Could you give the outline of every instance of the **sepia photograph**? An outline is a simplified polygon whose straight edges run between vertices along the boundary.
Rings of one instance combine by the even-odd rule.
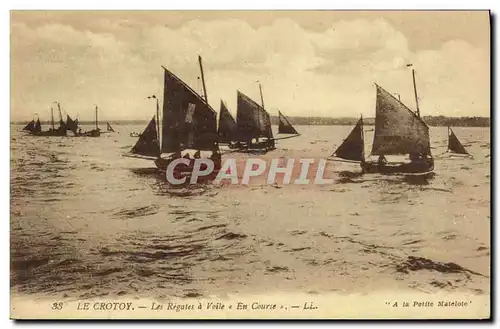
[[[492,14],[487,10],[222,10],[136,10],[11,10],[10,24],[10,319],[489,319],[491,315],[491,34]]]

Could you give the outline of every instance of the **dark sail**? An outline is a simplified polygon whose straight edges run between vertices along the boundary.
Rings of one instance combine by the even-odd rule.
[[[107,125],[107,131],[112,132],[114,132],[114,130],[108,121],[107,123],[106,121]]]
[[[164,153],[173,153],[189,147],[200,150],[213,150],[214,146],[218,139],[217,132],[216,112],[194,91],[181,80],[171,72],[164,68],[164,96],[163,111],[162,144],[161,151]],[[186,117],[189,108],[193,108],[190,104],[194,105],[194,111],[191,122],[186,125]],[[191,136],[189,132],[194,132]],[[192,142],[188,139],[192,137]]]
[[[71,131],[75,133],[76,133],[78,126],[78,125],[77,121],[72,120],[70,116],[68,115],[67,114],[66,128]]]
[[[65,130],[69,130],[69,128],[68,128],[66,123],[61,119],[60,118],[59,126],[58,130],[60,131]]]
[[[270,117],[268,113],[259,105],[247,96],[239,91],[237,93],[237,102],[238,106],[237,113],[237,138],[241,141],[248,141],[260,137],[273,138]]]
[[[28,131],[33,131],[33,130],[35,126],[35,121],[33,120],[27,124],[23,129],[23,130]]]
[[[376,84],[377,94],[374,141],[371,154],[376,155],[400,155],[414,153],[430,154],[430,147],[429,128],[419,117],[391,94]]]
[[[278,133],[281,134],[299,134],[296,130],[291,124],[285,116],[279,111],[278,110],[279,118],[279,128]]]
[[[363,121],[360,117],[356,125],[347,137],[343,142],[337,149],[333,154],[333,156],[344,159],[348,160],[357,161],[364,161],[364,142],[363,125]]]
[[[131,153],[146,156],[151,156],[158,157],[160,154],[160,149],[158,141],[158,136],[155,115],[153,117],[136,143],[131,150]]]
[[[458,139],[450,127],[448,129],[449,140],[448,138],[448,150],[458,154],[464,154],[468,155],[469,154],[466,150],[465,148]]]
[[[42,131],[41,126],[41,124],[39,118],[38,118],[33,128],[32,132],[39,133]]]
[[[220,112],[219,117],[219,125],[218,130],[219,142],[228,143],[235,140],[236,136],[237,129],[237,125],[233,117],[227,108],[224,102],[221,100]]]

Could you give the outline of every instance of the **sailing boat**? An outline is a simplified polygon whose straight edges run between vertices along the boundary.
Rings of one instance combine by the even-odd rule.
[[[249,97],[238,90],[237,93],[237,125],[236,144],[237,146],[248,150],[263,149],[267,151],[270,150],[275,149],[275,142],[271,126],[270,116],[264,108],[264,103],[262,93],[261,85],[259,84],[262,106],[255,102]],[[259,138],[266,138],[260,142]]]
[[[138,155],[146,157],[153,157],[153,159],[159,158],[161,154],[161,148],[159,142],[157,126],[157,122],[154,115],[151,120],[146,127],[144,131],[140,136],[139,139],[133,147],[130,152],[131,154]]]
[[[159,100],[155,96],[156,100],[158,121],[153,117],[139,139],[130,152],[132,155],[154,160],[157,167],[161,170],[165,170],[172,161],[180,157],[182,151],[195,150],[201,155],[201,151],[212,151],[211,159],[214,161],[215,169],[221,168],[221,157],[218,144],[216,113],[207,102],[207,95],[201,56],[198,57],[200,67],[204,93],[204,99],[173,73],[164,67],[164,95],[161,136],[161,141],[158,133],[160,129]],[[192,169],[192,164],[186,170]],[[188,153],[183,157],[190,157]],[[168,153],[167,157],[161,156]]]
[[[297,131],[291,124],[287,118],[283,115],[281,111],[278,111],[278,117],[279,121],[278,134],[291,134],[295,136],[284,137],[287,138],[296,137],[296,136],[300,135]],[[279,138],[282,139],[284,138]]]
[[[364,142],[363,121],[361,117],[356,125],[348,136],[332,156],[351,162],[359,162],[364,173],[399,174],[426,174],[434,170],[434,161],[432,157],[430,147],[429,128],[420,117],[419,110],[416,114],[379,85],[375,84],[377,96],[376,103],[375,131],[371,154],[380,156],[377,161],[366,160],[364,153]],[[388,162],[384,155],[405,155],[410,154],[410,162]]]
[[[458,139],[452,129],[448,125],[448,145],[447,152],[450,152],[454,154],[452,155],[462,155],[471,156],[467,151],[460,141]]]
[[[98,125],[98,107],[96,104],[95,109],[95,129],[81,133],[78,133],[77,136],[84,137],[100,137],[101,133],[101,131]]]
[[[36,122],[34,119],[26,125],[23,129],[23,131],[27,131],[31,133],[36,134],[41,132],[41,124],[39,119],[38,117]]]
[[[107,131],[110,132],[115,132],[113,128],[112,127],[109,122],[106,122],[107,126]]]
[[[67,115],[66,126],[67,130],[72,131],[75,136],[79,133],[77,133],[78,127],[78,119],[73,120],[67,113]]]
[[[237,125],[235,120],[229,111],[226,105],[223,100],[221,100],[220,109],[219,120],[218,131],[219,143],[232,144],[236,137],[237,131]]]
[[[344,141],[336,150],[333,154],[333,156],[346,160],[361,163],[365,161],[364,148],[364,137],[363,122],[363,118],[361,117],[353,129]]]
[[[34,130],[29,130],[30,134],[37,136],[48,136],[46,137],[55,136],[67,136],[67,129],[66,125],[62,119],[60,104],[59,102],[56,102],[58,106],[59,115],[60,119],[59,124],[59,126],[56,130],[54,119],[53,109],[51,106],[51,127],[50,129],[46,131],[42,131],[41,129],[41,125],[39,120],[35,123]]]

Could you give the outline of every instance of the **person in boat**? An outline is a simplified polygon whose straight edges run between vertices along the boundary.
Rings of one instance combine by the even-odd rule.
[[[385,156],[384,155],[380,155],[377,162],[378,162],[379,165],[383,165],[387,164],[387,160]]]
[[[409,154],[410,161],[412,162],[421,160],[425,158],[425,155],[421,153],[413,152]]]
[[[222,157],[217,143],[214,143],[212,150],[212,155],[211,153],[210,159],[215,162],[220,162],[221,158]]]
[[[182,157],[181,152],[179,151],[176,152],[171,155],[172,160],[173,159],[178,159]]]

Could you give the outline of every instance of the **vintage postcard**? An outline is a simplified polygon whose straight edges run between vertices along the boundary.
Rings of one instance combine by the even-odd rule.
[[[20,319],[490,319],[491,260],[490,165],[490,11],[316,11],[12,11],[10,15],[11,42],[10,177],[10,270],[11,318]]]

